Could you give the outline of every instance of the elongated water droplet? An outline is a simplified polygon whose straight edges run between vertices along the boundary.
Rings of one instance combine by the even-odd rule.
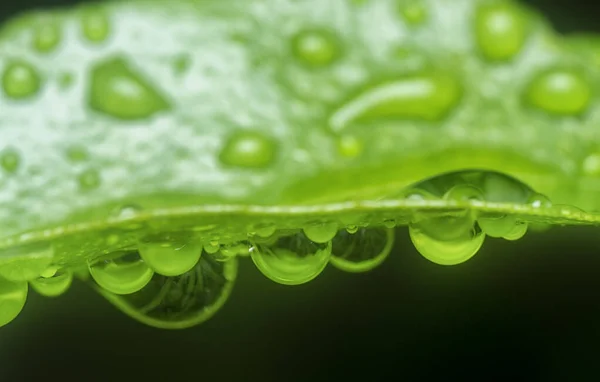
[[[466,261],[476,254],[482,245],[486,235],[474,224],[474,219],[469,212],[456,216],[426,218],[409,225],[409,231],[410,237],[417,250],[427,259],[435,263],[442,265],[456,265]]]
[[[330,65],[340,56],[341,52],[339,41],[332,33],[326,30],[306,30],[299,33],[292,38],[292,54],[298,61],[307,66],[312,67],[321,67]]]
[[[229,166],[245,168],[263,168],[269,165],[275,159],[277,145],[274,140],[257,132],[239,132],[229,137],[220,154],[220,160],[224,165]]]
[[[31,281],[30,282],[31,287],[38,293],[43,296],[50,297],[57,297],[65,293],[69,288],[72,282],[73,276],[71,272],[66,272],[58,271],[55,275],[48,277],[43,277],[43,276]]]
[[[1,278],[0,279],[0,328],[14,320],[22,310],[27,300],[28,287],[27,282],[14,282]]]
[[[54,250],[52,246],[46,243],[34,243],[3,250],[0,253],[0,276],[11,281],[27,281],[35,279],[39,276],[48,268],[52,261],[54,256]]]
[[[331,241],[336,235],[338,231],[338,224],[334,222],[328,222],[324,223],[317,223],[309,225],[302,230],[308,239],[316,243],[327,243]]]
[[[591,100],[592,91],[588,81],[579,72],[568,69],[551,69],[541,73],[533,79],[528,88],[526,94],[526,99],[530,104],[551,114],[562,115],[578,115],[584,112],[587,108]]]
[[[362,228],[353,234],[341,230],[332,241],[332,255],[329,262],[338,269],[349,272],[366,272],[371,270],[383,263],[390,253],[394,242],[394,230],[381,228]]]
[[[437,73],[429,73],[400,79],[379,85],[360,94],[337,110],[331,117],[329,123],[332,130],[338,133],[351,124],[383,119],[419,119],[431,121],[439,120],[455,107],[462,95],[462,87],[455,77],[447,74]]]
[[[89,92],[89,103],[92,109],[116,118],[127,120],[135,120],[148,118],[159,112],[167,110],[170,106],[156,88],[140,74],[135,71],[124,58],[112,58],[98,64],[92,68],[91,81]]]
[[[323,244],[313,242],[307,238],[304,232],[280,237],[272,244],[255,243],[251,249],[251,257],[254,263],[263,274],[270,279],[281,284],[290,285],[296,285],[305,283],[311,281],[321,273],[325,268],[330,258],[332,245],[331,242]]]
[[[126,295],[117,295],[101,288],[96,288],[104,297],[121,311],[139,322],[153,327],[165,329],[182,329],[191,327],[201,324],[213,316],[224,304],[230,295],[237,275],[237,258],[224,262],[215,261],[213,256],[204,254],[193,269],[179,276],[169,277],[155,274],[146,286],[134,293]]]
[[[482,54],[489,60],[508,60],[517,54],[522,48],[526,40],[527,32],[527,28],[526,19],[514,4],[507,2],[490,2],[479,6],[476,13],[475,22],[475,34],[478,46]]]
[[[134,293],[142,289],[151,279],[154,273],[152,269],[143,261],[137,252],[120,251],[107,255],[95,260],[89,264],[89,270],[92,277],[99,286],[112,293],[119,294],[129,294]]]
[[[41,77],[33,66],[23,61],[15,61],[7,64],[2,75],[2,84],[5,94],[9,97],[15,99],[24,99],[29,98],[37,94],[41,86]]]
[[[178,276],[189,271],[196,265],[200,258],[203,247],[201,242],[193,240],[194,239],[185,235],[171,234],[163,234],[144,238],[140,242],[138,248],[141,257],[149,267],[159,274],[165,276]]]

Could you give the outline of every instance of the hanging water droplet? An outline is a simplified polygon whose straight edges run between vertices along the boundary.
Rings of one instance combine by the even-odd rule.
[[[357,232],[359,228],[355,225],[349,225],[346,227],[346,231],[351,234],[353,234]]]
[[[388,219],[384,221],[383,224],[386,228],[392,229],[396,227],[396,223],[395,219]]]
[[[191,270],[199,260],[203,249],[202,243],[185,234],[163,233],[163,234],[146,237],[139,241],[138,250],[145,263],[157,273],[164,276],[177,276],[185,273]]]
[[[486,216],[478,218],[478,224],[485,234],[491,237],[497,238],[501,238],[506,236],[510,234],[513,230],[517,223],[516,217],[513,215],[507,215],[491,216]]]
[[[66,272],[58,271],[57,273],[49,277],[43,277],[43,276],[31,281],[30,282],[31,287],[38,293],[43,296],[50,297],[56,297],[61,295],[65,293],[69,288],[72,282],[73,276],[71,272]]]
[[[335,236],[338,230],[338,224],[334,222],[328,222],[324,223],[316,223],[309,225],[302,230],[308,239],[316,243],[327,243],[331,241]]]
[[[349,272],[364,272],[369,271],[380,265],[389,255],[393,245],[395,233],[393,229],[375,228],[362,228],[353,234],[341,230],[332,241],[332,255],[329,262],[338,269]]]
[[[165,329],[184,329],[203,323],[214,315],[224,304],[230,295],[237,275],[237,262],[235,258],[226,262],[218,262],[210,255],[203,255],[193,269],[179,276],[169,277],[155,274],[146,286],[134,293],[126,295],[117,295],[101,288],[96,288],[104,297],[121,311],[139,322],[153,327]]]
[[[276,230],[276,226],[272,224],[266,224],[262,225],[259,225],[254,228],[254,234],[259,237],[264,238],[268,238],[272,236],[275,232]]]
[[[121,251],[112,253],[95,260],[89,264],[89,270],[92,277],[99,286],[110,292],[117,294],[129,294],[134,293],[142,289],[150,280],[155,272],[146,264],[137,252],[127,251]]]
[[[22,310],[27,300],[28,287],[27,282],[14,282],[1,278],[0,279],[0,328],[14,320]]]
[[[304,233],[299,233],[278,237],[276,241],[272,244],[255,243],[251,249],[251,257],[254,263],[261,272],[267,277],[276,282],[287,285],[296,285],[305,283],[311,281],[321,273],[325,268],[330,258],[332,245],[331,242],[323,244],[313,242],[307,238]]]
[[[35,243],[6,249],[0,251],[0,276],[11,281],[27,281],[32,280],[38,277],[48,268],[52,261],[54,256],[54,249],[49,243]]]
[[[512,227],[512,229],[507,234],[503,236],[503,238],[510,241],[514,241],[519,239],[523,237],[526,233],[529,226],[525,223],[520,222],[516,224]]]
[[[462,263],[466,261],[476,254],[482,245],[485,238],[485,235],[476,224],[472,214],[467,211],[454,216],[446,216],[431,218],[427,218],[414,222],[409,225],[409,231],[410,237],[417,250],[427,259],[435,263],[442,265],[454,265]]]
[[[204,251],[209,254],[213,254],[217,253],[220,249],[220,244],[219,246],[218,241],[216,244],[209,242],[204,245]]]

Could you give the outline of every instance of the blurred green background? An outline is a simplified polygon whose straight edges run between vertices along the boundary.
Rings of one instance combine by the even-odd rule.
[[[0,381],[15,382],[54,379],[62,381],[205,381],[309,381],[346,379],[423,381],[440,380],[516,381],[600,381],[599,355],[600,331],[600,228],[555,228],[544,234],[531,233],[517,242],[488,239],[481,252],[465,265],[450,268],[431,264],[413,249],[405,229],[398,230],[397,244],[388,261],[377,270],[359,276],[328,269],[310,284],[293,287],[280,286],[264,278],[248,260],[242,261],[237,285],[228,303],[212,320],[197,328],[172,332],[145,327],[123,315],[88,287],[77,282],[67,294],[57,299],[41,298],[32,291],[24,311],[16,321],[0,330]],[[561,32],[600,30],[600,4],[594,1],[536,0],[527,2],[543,10]],[[73,3],[69,0],[2,1],[0,19],[5,19],[24,9]]]

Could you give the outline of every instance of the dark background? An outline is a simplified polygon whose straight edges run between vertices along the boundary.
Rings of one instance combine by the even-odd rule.
[[[295,287],[280,286],[264,278],[249,261],[242,261],[237,287],[226,306],[213,319],[199,327],[182,331],[162,331],[144,326],[124,316],[83,284],[75,284],[67,294],[57,299],[41,298],[32,291],[26,308],[16,321],[0,330],[0,381],[14,382],[53,379],[61,381],[188,381],[294,381],[351,379],[420,381],[443,380],[511,381],[600,381],[600,230],[596,228],[555,228],[545,234],[530,234],[515,243],[489,238],[480,253],[466,264],[455,268],[433,265],[419,255],[408,241],[406,230],[399,230],[395,250],[383,266],[368,274],[354,275],[328,269],[312,283]],[[590,0],[536,0],[527,2],[542,9],[558,29],[565,32],[600,30],[598,2]],[[75,3],[69,0],[1,1],[0,20],[30,7]]]

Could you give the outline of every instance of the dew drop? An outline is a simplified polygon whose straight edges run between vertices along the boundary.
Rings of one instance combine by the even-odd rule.
[[[271,164],[275,157],[276,153],[276,144],[274,140],[257,132],[244,131],[238,132],[228,138],[220,154],[220,160],[224,165],[229,166],[247,168],[263,168]]]
[[[312,67],[322,67],[330,65],[338,59],[340,55],[340,47],[338,39],[334,35],[328,31],[322,30],[306,30],[295,35],[292,39],[292,54],[298,61],[307,66]]]
[[[139,74],[122,58],[112,58],[98,64],[92,68],[89,96],[89,103],[91,108],[97,111],[122,120],[134,120],[148,118],[159,112],[169,109],[169,104],[149,82]]]
[[[478,224],[485,234],[491,237],[496,238],[501,238],[511,234],[518,223],[515,215],[500,215],[498,216],[486,216],[478,218]]]
[[[338,231],[338,227],[337,223],[333,222],[328,222],[324,223],[317,223],[309,225],[302,230],[308,239],[316,243],[327,243],[331,241],[336,235]]]
[[[446,216],[431,218],[426,218],[409,225],[409,232],[411,240],[419,252],[427,259],[435,263],[442,265],[456,265],[465,262],[475,255],[481,247],[485,238],[485,234],[474,224],[474,220],[470,213],[466,212],[456,216]]]
[[[14,173],[18,170],[21,160],[19,153],[15,150],[8,148],[0,153],[0,164],[5,171],[9,173]]]
[[[514,4],[506,2],[494,2],[492,3],[482,4],[477,10],[475,21],[475,34],[477,43],[481,52],[487,59],[499,61],[511,59],[522,49],[526,40],[527,32],[526,18],[521,13]]]
[[[0,278],[0,327],[6,325],[15,319],[22,310],[27,300],[28,286],[27,282],[15,282]]]
[[[35,28],[33,36],[33,45],[34,49],[41,53],[47,53],[53,51],[57,47],[61,40],[62,36],[62,32],[60,27],[58,23],[54,22],[42,22]]]
[[[200,259],[203,247],[201,242],[195,241],[192,238],[185,235],[169,234],[160,234],[162,235],[149,236],[139,241],[138,250],[141,257],[149,267],[153,269],[156,273],[165,276],[178,276],[191,270],[197,263]]]
[[[9,97],[15,99],[24,99],[29,98],[37,94],[41,85],[41,79],[35,68],[31,65],[23,61],[14,61],[7,64],[2,75],[2,84],[5,94]]]
[[[211,254],[215,254],[220,251],[220,246],[218,242],[215,244],[214,242],[210,242],[206,244],[205,244],[203,248],[206,253]]]
[[[271,244],[255,243],[251,249],[251,257],[254,263],[261,272],[270,279],[278,283],[286,285],[298,285],[311,281],[321,273],[325,268],[330,258],[332,245],[331,242],[324,244],[315,243],[308,239],[304,233],[299,233],[286,236],[281,236]]]
[[[86,191],[92,190],[98,188],[101,182],[100,176],[98,172],[94,169],[89,169],[84,171],[78,176],[78,180],[79,186],[81,190]]]
[[[30,282],[31,287],[38,293],[43,296],[48,297],[57,297],[63,294],[68,290],[72,283],[73,277],[72,272],[62,272],[60,271],[55,274],[49,277],[43,277],[43,276],[31,281]]]
[[[568,69],[551,69],[543,72],[536,76],[527,87],[526,94],[526,100],[533,106],[552,114],[568,116],[581,114],[586,110],[590,102],[592,92],[588,82],[581,73]]]
[[[502,237],[507,240],[512,241],[513,241],[517,240],[521,238],[526,234],[528,227],[529,226],[525,223],[519,222],[512,227],[512,230]]]
[[[81,27],[85,38],[90,42],[97,43],[104,41],[108,36],[110,32],[110,22],[106,13],[102,10],[98,8],[94,8],[87,11],[83,12],[81,20]]]
[[[352,123],[359,123],[374,120],[399,118],[404,119],[418,119],[430,121],[439,120],[454,108],[462,96],[462,87],[454,76],[440,73],[432,73],[408,77],[376,86],[358,95],[340,108],[331,117],[329,123],[332,130],[339,132]]]
[[[99,286],[112,293],[117,294],[130,294],[138,291],[148,284],[154,273],[152,269],[144,262],[137,252],[119,251],[102,257],[93,261],[89,265],[89,270],[92,277]]]
[[[149,282],[140,290],[134,293],[126,295],[116,295],[100,288],[97,289],[106,299],[124,313],[137,321],[149,326],[164,329],[182,329],[192,327],[200,324],[211,318],[225,303],[230,296],[237,274],[237,260],[222,262],[217,261],[210,255],[203,255],[193,269],[179,276],[171,277],[155,274]]]
[[[54,249],[50,244],[44,243],[33,243],[2,250],[0,253],[0,276],[11,281],[27,281],[35,279],[43,273],[50,265],[54,257]]]
[[[339,137],[338,144],[338,150],[341,155],[348,158],[353,158],[359,156],[362,152],[364,148],[363,142],[358,138],[354,136],[350,135],[343,135]]]
[[[366,272],[371,270],[383,263],[390,253],[394,242],[394,230],[381,228],[363,228],[352,234],[341,230],[332,241],[332,255],[329,262],[338,269],[349,272]]]

